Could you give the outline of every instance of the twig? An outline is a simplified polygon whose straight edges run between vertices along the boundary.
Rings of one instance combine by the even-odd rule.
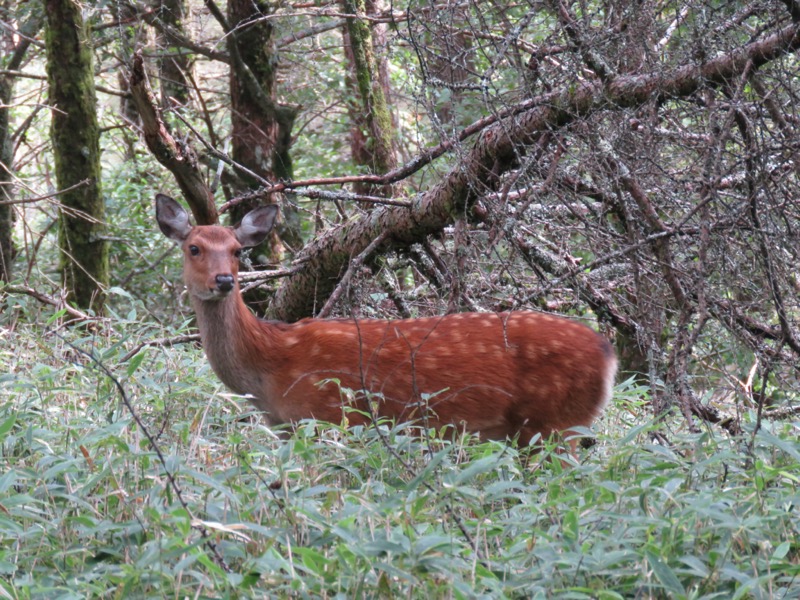
[[[209,153],[214,157],[228,164],[233,168],[248,176],[253,178],[261,185],[265,187],[269,187],[273,184],[243,165],[235,161],[225,153],[217,149],[201,135],[199,131],[195,128],[177,111],[174,111],[173,114],[189,129],[194,133],[196,137],[206,148]],[[224,210],[219,211],[224,213]]]
[[[318,199],[332,201],[340,201],[361,202],[379,205],[385,205],[407,207],[411,207],[411,202],[406,200],[397,200],[393,199],[355,194],[344,191],[335,192],[308,188],[298,188],[293,190],[287,190],[283,193],[287,195],[293,195],[304,196],[310,199]]]
[[[454,149],[461,142],[494,124],[500,120],[530,110],[543,101],[538,98],[527,100],[483,118],[477,120],[449,139],[423,152],[405,164],[384,174],[370,174],[335,177],[317,178],[302,180],[277,182],[266,187],[256,195],[267,195],[323,185],[341,185],[349,183],[364,183],[378,186],[392,184],[407,178],[446,153]],[[228,211],[232,207],[244,201],[244,196],[225,203],[220,209],[220,213]]]
[[[7,205],[26,204],[38,202],[59,196],[71,191],[89,184],[91,180],[85,179],[67,188],[48,194],[31,198],[27,198],[21,199],[0,201],[0,205]]]
[[[120,362],[127,362],[141,350],[146,347],[155,346],[168,347],[184,343],[199,342],[201,339],[199,334],[188,334],[179,336],[159,338],[140,343],[127,353],[120,359]]]
[[[351,261],[346,272],[339,282],[337,286],[331,294],[323,307],[317,316],[319,318],[325,318],[330,314],[334,306],[349,285],[354,273],[388,237],[388,233],[384,231],[380,234],[358,255]]]

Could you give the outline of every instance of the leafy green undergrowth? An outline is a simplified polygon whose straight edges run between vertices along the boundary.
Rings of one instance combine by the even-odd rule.
[[[761,431],[734,439],[710,429],[700,434],[671,431],[668,445],[653,443],[644,407],[633,420],[629,403],[642,392],[621,386],[612,405],[598,425],[599,443],[573,459],[550,448],[528,457],[505,444],[418,434],[407,426],[345,429],[308,422],[282,438],[261,424],[245,402],[227,395],[196,346],[143,350],[135,360],[119,361],[136,339],[69,333],[71,344],[94,353],[117,378],[164,457],[164,464],[123,403],[114,382],[62,338],[19,329],[0,352],[0,589],[2,598],[170,597],[191,598],[295,597],[532,598],[797,598],[800,594],[799,448],[797,423],[765,423]],[[115,331],[135,330],[121,321]]]

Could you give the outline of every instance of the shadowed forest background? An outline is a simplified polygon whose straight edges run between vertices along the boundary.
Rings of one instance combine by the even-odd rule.
[[[0,1],[0,451],[9,466],[0,485],[0,595],[11,598],[121,595],[363,595],[643,597],[791,597],[800,589],[796,530],[800,340],[799,240],[800,5],[794,2],[628,1],[227,1],[76,2],[72,0]],[[261,317],[291,321],[309,317],[407,318],[465,311],[540,310],[585,321],[613,342],[621,361],[615,400],[594,432],[600,442],[566,469],[546,451],[523,460],[514,447],[410,431],[393,423],[357,431],[306,424],[281,441],[217,381],[201,354],[181,281],[179,252],[157,231],[153,200],[159,191],[184,201],[198,224],[233,223],[259,203],[279,204],[281,223],[268,241],[242,259],[244,298]]]

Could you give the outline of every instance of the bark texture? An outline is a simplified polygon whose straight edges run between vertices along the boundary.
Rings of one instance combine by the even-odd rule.
[[[81,13],[80,5],[70,0],[46,0],[47,25],[46,32],[47,67],[50,103],[52,112],[51,132],[56,175],[59,189],[65,192],[59,197],[63,206],[59,222],[60,267],[68,299],[81,308],[93,308],[99,312],[102,307],[102,292],[108,283],[108,244],[103,237],[105,209],[100,187],[100,152],[91,43]]]
[[[228,4],[228,21],[232,29],[227,39],[231,61],[230,84],[232,113],[231,152],[233,160],[267,181],[292,180],[293,174],[290,151],[292,130],[296,114],[295,108],[280,105],[276,99],[277,60],[273,41],[274,27],[268,17],[272,11],[271,3],[261,0],[231,0]],[[278,228],[279,237],[295,247],[301,244],[297,230],[299,226],[290,207],[284,206],[282,224]],[[239,171],[236,180],[228,181],[232,196],[259,188],[261,182]],[[237,222],[257,204],[250,202],[244,202],[231,209],[231,223]],[[273,235],[264,248],[272,257],[279,257],[284,253],[279,238]],[[278,199],[273,197],[269,200],[275,203]]]

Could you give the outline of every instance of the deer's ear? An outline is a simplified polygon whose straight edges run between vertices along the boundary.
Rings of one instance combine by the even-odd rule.
[[[234,228],[235,236],[242,246],[247,247],[255,246],[261,243],[273,228],[278,212],[278,205],[266,205],[255,209],[246,214],[239,225]]]
[[[187,237],[192,228],[189,219],[188,213],[171,197],[159,193],[156,196],[156,218],[159,226],[163,234],[169,238],[182,243]]]

